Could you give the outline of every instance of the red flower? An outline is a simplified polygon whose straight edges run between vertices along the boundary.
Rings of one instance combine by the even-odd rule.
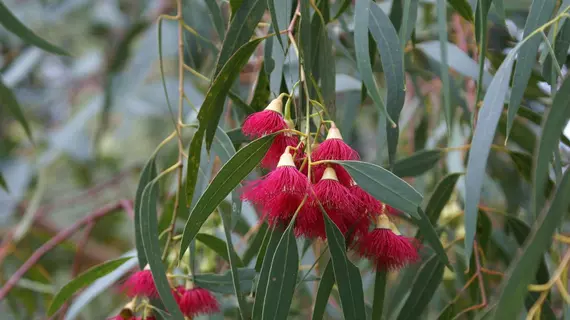
[[[268,174],[260,180],[254,181],[247,185],[243,190],[242,199],[248,200],[260,208],[265,218],[266,216],[271,226],[282,223],[286,225],[292,217],[295,211],[308,191],[309,185],[308,179],[296,168],[291,153],[287,151],[281,155],[281,157],[276,169]]]
[[[358,250],[361,256],[365,257],[372,261],[378,270],[393,270],[401,268],[411,263],[418,261],[419,257],[417,249],[418,244],[415,239],[395,234],[389,227],[387,215],[380,215],[378,227],[360,239]]]
[[[216,313],[220,311],[220,307],[218,302],[213,294],[207,290],[202,288],[197,288],[187,289],[183,286],[179,286],[172,290],[175,298],[175,299],[182,313],[186,316],[191,318],[198,315]]]
[[[311,156],[313,161],[330,160],[358,160],[359,156],[358,153],[343,141],[341,133],[333,122],[328,132],[326,140],[321,143],[314,151]],[[341,166],[336,164],[332,165],[336,172],[339,180],[343,185],[348,186],[352,185],[352,178],[348,172]],[[314,167],[315,181],[319,181],[321,178],[326,168],[326,165],[318,165]]]
[[[150,270],[145,269],[134,273],[127,279],[123,285],[123,289],[128,297],[132,297],[139,296],[143,296],[151,298],[155,298],[159,296]]]
[[[262,111],[251,114],[245,120],[242,127],[242,131],[245,136],[252,138],[257,138],[288,128],[282,114],[282,102],[280,98],[274,100]]]
[[[326,235],[324,221],[323,213],[319,205],[320,203],[330,218],[344,235],[347,232],[350,221],[351,211],[354,210],[354,204],[355,200],[350,193],[348,189],[339,182],[335,171],[332,167],[328,167],[325,171],[321,180],[313,186],[314,196],[312,193],[308,202],[302,209],[297,219],[295,227],[295,232],[297,236],[304,236],[308,238],[319,238],[326,239]]]
[[[299,141],[297,136],[294,136],[289,133],[279,133],[274,139],[269,149],[264,157],[261,162],[261,166],[268,169],[272,169],[276,167],[276,166],[279,161],[280,157],[284,152],[287,147],[296,147]]]

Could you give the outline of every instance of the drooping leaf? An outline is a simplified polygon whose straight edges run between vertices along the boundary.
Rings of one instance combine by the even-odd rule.
[[[395,122],[390,117],[383,101],[377,84],[372,71],[372,67],[369,54],[369,14],[371,3],[369,0],[362,0],[360,1],[356,1],[355,10],[354,44],[356,56],[357,67],[364,85],[368,94],[372,99],[379,111],[382,112],[388,116],[391,123]]]
[[[457,181],[462,174],[463,173],[453,173],[444,177],[436,186],[434,191],[430,197],[428,202],[425,208],[425,213],[429,220],[432,224],[436,223],[440,216],[441,212],[449,200],[452,194],[455,187]]]
[[[181,253],[181,257],[201,227],[206,220],[219,204],[260,162],[269,148],[274,139],[274,135],[268,135],[252,142],[240,150],[222,167],[193,208],[186,223],[181,242]]]
[[[433,297],[435,292],[442,280],[445,266],[435,254],[429,258],[423,265],[419,271],[414,281],[409,295],[397,318],[398,320],[415,319],[420,319],[423,311]]]
[[[389,171],[377,165],[369,163],[357,161],[337,161],[337,163],[342,165],[350,174],[358,185],[368,192],[377,199],[389,205],[394,208],[404,212],[416,218],[420,218],[417,212],[417,209],[421,203],[423,197],[416,190],[407,183],[399,178]]]
[[[401,43],[402,50],[404,50],[407,42],[409,41],[416,24],[417,18],[419,0],[404,0],[403,13],[402,18],[403,22],[404,22],[400,28],[398,33]]]
[[[196,234],[196,239],[218,254],[220,257],[229,262],[229,259],[227,245],[223,240],[215,236],[209,234],[201,233]],[[238,256],[236,263],[237,267],[243,267],[243,264]]]
[[[542,132],[540,136],[540,141],[535,152],[535,157],[533,195],[533,210],[537,215],[544,206],[544,198],[546,184],[548,180],[549,168],[549,163],[555,148],[558,148],[560,135],[566,125],[570,115],[570,79],[566,78],[557,93],[551,106],[543,117]]]
[[[260,250],[256,266],[256,270],[259,270],[259,277],[257,283],[252,314],[252,320],[258,320],[262,318],[265,297],[269,279],[270,267],[271,269],[273,255],[285,231],[279,228],[275,228],[270,231],[265,249]],[[257,268],[261,265],[261,269]]]
[[[6,181],[4,177],[0,171],[0,187],[5,190],[8,194],[9,193],[9,189]]]
[[[391,165],[394,165],[399,133],[399,127],[398,122],[400,114],[404,104],[405,96],[405,81],[403,61],[403,52],[400,46],[400,40],[396,31],[383,11],[375,4],[370,7],[369,16],[370,21],[369,28],[371,34],[375,40],[379,51],[384,72],[387,86],[387,94],[386,101],[390,101],[387,107],[387,111],[391,119],[396,123],[396,127],[388,125],[387,128],[388,154]]]
[[[372,319],[381,319],[383,314],[384,301],[386,293],[386,289],[387,273],[386,271],[376,271],[375,277],[374,290],[373,302],[372,309]]]
[[[268,231],[268,227],[267,223],[262,223],[251,241],[249,245],[243,254],[242,259],[244,265],[248,265],[252,261],[256,254],[260,253],[261,248],[265,237]]]
[[[418,213],[421,217],[420,219],[412,218],[414,222],[419,228],[417,236],[419,238],[424,238],[429,243],[436,253],[436,256],[438,256],[441,262],[448,266],[449,269],[453,269],[449,261],[446,253],[444,248],[440,241],[438,233],[435,230],[428,217],[421,208],[418,208]]]
[[[507,136],[512,126],[515,116],[521,103],[533,68],[536,63],[537,50],[541,42],[542,38],[538,37],[533,37],[523,44],[518,53],[517,58],[517,62],[513,76],[513,82],[508,109],[507,130]],[[529,36],[535,30],[549,20],[556,4],[557,0],[533,0],[527,20],[524,29],[524,37]]]
[[[224,294],[235,294],[231,271],[229,271],[223,274],[201,274],[195,275],[193,280],[197,286],[204,288],[213,292]],[[240,282],[239,283],[240,293],[246,293],[250,292],[253,286],[256,273],[254,269],[244,268],[237,269],[237,271]]]
[[[554,84],[558,77],[556,73],[553,76],[552,69],[555,63],[558,63],[560,65],[564,64],[568,50],[570,47],[570,24],[568,21],[564,21],[562,24],[554,42],[553,47],[555,53],[556,61],[554,62],[553,57],[549,54],[545,59],[542,70],[542,75],[551,85]]]
[[[272,27],[274,33],[279,34],[281,30],[287,29],[290,23],[291,17],[291,12],[294,1],[290,0],[268,0],[267,2],[269,11],[271,15]],[[283,50],[285,50],[287,42],[287,34],[282,34],[275,37],[278,39],[279,43]]]
[[[223,42],[225,34],[225,29],[226,29],[223,16],[220,8],[216,2],[215,0],[206,0],[205,2],[208,8],[213,25],[214,26],[219,37]]]
[[[156,169],[155,158],[154,154],[147,162],[144,167],[141,173],[135,196],[134,207],[134,217],[135,239],[135,247],[136,247],[139,264],[139,268],[142,269],[146,266],[148,260],[147,259],[144,248],[142,238],[143,237],[140,222],[142,212],[143,208],[143,200],[142,196],[145,188],[157,175]]]
[[[232,55],[227,60],[213,81],[207,93],[204,101],[197,117],[201,126],[195,135],[199,135],[200,132],[205,132],[207,150],[210,150],[213,138],[215,134],[223,109],[225,98],[231,86],[239,74],[243,67],[247,62],[255,49],[264,38],[260,38],[250,41],[243,45]],[[231,26],[226,37],[226,41],[233,41],[232,35],[230,34]],[[261,2],[265,3],[265,1],[258,0],[246,1],[248,2]],[[240,12],[246,5],[240,7]],[[232,24],[237,21],[233,19]],[[243,20],[238,23],[242,24]]]
[[[428,171],[435,166],[444,154],[439,150],[422,150],[406,158],[400,160],[394,164],[393,173],[400,177],[413,177],[418,176]]]
[[[477,2],[475,17],[475,31],[476,39],[478,44],[479,60],[479,71],[477,81],[478,83],[476,95],[476,103],[478,103],[480,99],[482,92],[482,83],[484,82],[485,70],[484,66],[485,62],[485,54],[487,50],[487,33],[488,35],[487,19],[492,0],[481,0]]]
[[[237,11],[232,5],[232,19],[227,31],[221,48],[213,78],[218,78],[218,76],[224,72],[223,69],[227,63],[231,61],[231,57],[235,55],[239,50],[239,48],[244,47],[247,42],[251,39],[258,24],[267,8],[267,0],[242,0]],[[224,86],[229,89],[233,81],[229,81],[229,85]],[[241,69],[244,65],[240,65],[237,69]],[[251,53],[246,56],[251,56]]]
[[[497,306],[494,310],[494,319],[507,318],[519,312],[523,304],[524,298],[527,293],[527,287],[534,279],[541,259],[540,258],[552,243],[552,237],[561,220],[567,212],[570,201],[570,171],[567,170],[564,175],[549,206],[545,207],[541,212],[532,228],[531,232],[527,238],[523,249],[511,263],[501,283],[499,296]]]
[[[474,22],[474,18],[472,9],[470,5],[467,1],[468,0],[447,0],[447,3],[458,13],[466,20],[470,22]]]
[[[262,319],[287,319],[291,305],[296,284],[299,264],[297,245],[292,226],[290,226],[284,233],[274,251],[265,253],[272,258],[263,305]]]
[[[68,56],[70,54],[68,52],[54,45],[40,37],[22,23],[18,18],[13,15],[3,2],[0,2],[0,24],[9,31],[16,35],[25,42],[40,48],[48,52],[60,55],[64,55]]]
[[[81,274],[61,288],[52,300],[48,308],[47,315],[51,316],[69,299],[79,290],[89,285],[98,279],[110,273],[126,262],[132,259],[132,257],[125,257],[109,261],[91,268]]]
[[[155,285],[161,300],[165,307],[175,319],[183,320],[183,316],[173,296],[169,281],[166,275],[167,270],[162,261],[162,254],[159,239],[157,215],[157,201],[159,192],[156,178],[145,187],[142,194],[141,211],[139,223],[142,236],[142,242]]]
[[[7,107],[9,113],[20,123],[29,139],[33,142],[33,137],[29,125],[15,96],[12,92],[4,83],[0,77],[0,98],[2,102],[2,106]],[[2,5],[4,4],[0,3],[0,19],[1,17]]]
[[[334,274],[335,279],[338,287],[343,314],[346,320],[351,320],[366,319],[364,304],[364,297],[362,285],[362,281],[359,270],[346,256],[346,246],[344,237],[340,231],[324,211],[322,207],[324,218],[326,231]]]
[[[478,114],[478,121],[474,132],[470,150],[466,172],[465,185],[466,190],[465,209],[465,261],[469,261],[472,253],[473,242],[475,237],[475,230],[477,223],[477,207],[480,199],[481,191],[486,165],[492,142],[503,107],[504,100],[509,87],[509,82],[515,55],[514,48],[505,59],[501,65],[491,83],[483,101],[483,104]]]
[[[321,276],[321,279],[317,290],[312,317],[312,320],[319,320],[323,319],[331,292],[335,283],[334,273],[332,264],[329,260]]]
[[[444,117],[446,121],[449,135],[451,133],[452,117],[451,99],[450,82],[450,77],[448,71],[448,59],[447,44],[448,40],[447,23],[447,4],[445,0],[437,0],[436,4],[438,37],[439,38],[441,58],[440,65],[440,77],[442,85],[443,109]]]

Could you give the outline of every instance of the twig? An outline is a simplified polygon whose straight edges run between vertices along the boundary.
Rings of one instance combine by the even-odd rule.
[[[481,309],[486,307],[488,303],[487,300],[484,284],[482,270],[481,272],[482,267],[480,261],[478,246],[476,240],[474,243],[474,252],[476,268],[474,275],[478,278],[478,282],[481,296],[482,297],[482,301],[480,304],[474,305],[463,310],[456,315],[453,319],[458,319],[462,315],[470,311]]]
[[[37,263],[41,257],[77,232],[81,228],[86,225],[92,223],[101,218],[119,209],[123,208],[123,202],[121,201],[114,204],[105,206],[94,211],[72,225],[58,233],[34,252],[28,259],[10,278],[0,290],[0,300],[4,299],[8,293],[17,283],[27,271]]]

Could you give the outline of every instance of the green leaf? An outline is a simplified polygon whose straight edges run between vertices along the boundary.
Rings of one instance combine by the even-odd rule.
[[[33,31],[28,28],[12,14],[3,2],[0,2],[0,24],[9,31],[13,33],[25,42],[40,48],[51,53],[62,55],[69,55],[68,52],[54,45],[35,34]]]
[[[335,283],[334,273],[332,264],[329,260],[321,276],[321,279],[317,290],[312,317],[312,320],[319,320],[323,319],[331,292]]]
[[[96,280],[110,273],[129,260],[133,257],[125,257],[109,261],[91,268],[81,274],[61,288],[52,300],[48,308],[47,315],[51,316],[69,299],[78,291],[94,282]]]
[[[465,211],[465,261],[469,261],[472,253],[474,239],[477,222],[478,205],[481,194],[481,190],[487,162],[492,142],[503,107],[504,100],[509,88],[509,81],[516,51],[514,48],[504,60],[492,81],[486,94],[481,108],[478,115],[478,121],[472,139],[467,166],[465,184],[466,188]]]
[[[373,298],[372,315],[372,319],[382,319],[384,302],[386,292],[387,272],[385,271],[376,271],[375,275],[374,294]]]
[[[526,42],[520,49],[517,55],[517,62],[513,76],[513,82],[508,109],[507,130],[507,136],[509,133],[513,122],[518,109],[522,101],[524,93],[526,88],[534,66],[536,62],[537,51],[542,39],[539,37],[533,37]],[[557,0],[533,0],[527,20],[524,29],[524,37],[526,37],[549,20],[556,4]]]
[[[446,121],[448,130],[448,135],[451,135],[452,115],[451,103],[450,80],[448,69],[448,59],[447,44],[448,40],[447,23],[447,4],[445,0],[437,0],[436,4],[437,20],[437,25],[441,56],[440,67],[440,77],[442,84],[444,117]]]
[[[561,26],[559,32],[556,36],[556,40],[553,46],[556,58],[556,62],[560,65],[564,64],[566,57],[568,51],[570,47],[570,24],[568,21],[564,21]],[[542,72],[543,77],[550,83],[553,84],[558,79],[558,74],[552,75],[553,59],[551,55],[548,55],[545,60],[543,65]]]
[[[181,257],[203,224],[215,209],[225,198],[259,163],[269,148],[274,139],[274,135],[268,135],[252,142],[241,149],[222,167],[193,208],[185,225],[180,247],[181,253]]]
[[[369,25],[369,14],[371,3],[369,0],[356,1],[354,17],[355,24],[354,29],[354,45],[356,56],[357,67],[364,85],[366,87],[366,91],[373,101],[378,110],[388,116],[389,123],[394,123],[390,116],[382,99],[379,88],[372,71],[372,66],[369,54],[369,33],[368,29]]]
[[[142,242],[155,285],[159,294],[161,300],[165,308],[169,311],[173,318],[181,320],[184,318],[172,294],[170,284],[166,275],[167,270],[162,261],[162,254],[159,240],[157,214],[157,200],[159,192],[157,181],[158,176],[146,186],[142,194],[141,211],[139,224],[142,236]]]
[[[558,148],[560,135],[566,125],[568,118],[570,118],[570,79],[566,78],[554,98],[552,105],[546,112],[545,116],[543,117],[542,132],[540,136],[540,141],[535,152],[535,158],[533,194],[533,212],[538,213],[544,205],[544,200],[545,188],[548,181],[549,167],[549,163],[555,148]]]
[[[425,208],[425,213],[429,220],[432,224],[436,223],[443,209],[449,200],[454,190],[457,181],[462,174],[463,173],[451,173],[443,178],[436,186],[434,191],[430,197],[428,202]]]
[[[561,220],[567,212],[570,201],[570,172],[568,169],[564,175],[549,206],[544,208],[541,212],[532,228],[530,235],[527,238],[523,249],[511,263],[502,281],[500,288],[500,293],[497,305],[494,311],[494,319],[509,318],[510,316],[519,312],[522,306],[524,298],[527,293],[527,287],[534,279],[542,256],[552,243],[552,237],[555,231],[560,225]]]
[[[404,0],[403,14],[402,19],[405,23],[402,24],[399,30],[398,34],[401,42],[401,47],[403,51],[406,45],[406,44],[410,39],[412,33],[415,27],[417,19],[418,7],[419,0]]]
[[[29,139],[33,142],[33,139],[30,127],[15,96],[9,88],[5,86],[5,85],[0,77],[0,98],[2,101],[2,105],[7,107],[9,111],[20,124],[23,128],[25,132]],[[0,3],[0,18],[1,16],[1,8],[4,4]]]
[[[269,275],[272,262],[271,256],[272,257],[285,231],[278,228],[270,229],[270,232],[265,249],[261,249],[258,255],[258,259],[256,265],[256,270],[258,270],[258,266],[261,266],[257,283],[252,314],[253,319],[256,320],[261,319],[264,306],[264,302],[269,279]]]
[[[227,245],[223,240],[215,236],[209,234],[201,233],[196,234],[196,239],[218,254],[220,257],[229,262],[229,259]],[[238,259],[236,263],[239,268],[244,266],[239,257],[235,257]]]
[[[387,107],[387,111],[391,119],[396,123],[397,127],[387,126],[388,153],[391,165],[393,165],[395,161],[399,132],[398,119],[404,104],[405,96],[405,81],[403,59],[403,53],[397,33],[390,21],[383,11],[375,4],[370,7],[369,16],[370,21],[369,28],[370,32],[375,40],[380,54],[387,85],[387,94],[386,101],[390,101]]]
[[[224,294],[235,294],[231,271],[229,271],[221,275],[217,274],[198,274],[193,279],[197,286],[204,288],[213,292]],[[256,273],[254,269],[244,268],[237,269],[237,271],[240,282],[239,283],[240,293],[246,293],[250,292],[253,286]]]
[[[0,171],[0,187],[6,191],[8,193],[9,193],[9,189],[6,181],[4,177]]]
[[[215,0],[206,0],[205,2],[210,12],[210,16],[213,24],[219,37],[222,41],[224,40],[225,32],[225,25],[223,16],[220,8],[216,2]]]
[[[439,236],[435,230],[428,217],[421,208],[418,208],[418,213],[421,217],[421,219],[412,218],[414,222],[418,227],[419,229],[416,237],[420,238],[423,237],[430,243],[431,247],[435,250],[436,254],[440,259],[443,263],[447,265],[449,269],[453,269],[449,261],[445,250],[442,245],[440,241]]]
[[[233,247],[232,238],[231,216],[233,215],[233,211],[238,211],[238,214],[241,214],[241,201],[238,194],[237,200],[240,204],[232,203],[231,212],[224,212],[224,210],[220,210],[220,215],[222,219],[227,245],[227,254],[229,258],[230,269],[231,273],[234,290],[238,303],[239,311],[242,319],[250,319],[250,314],[249,307],[246,303],[244,297],[241,293],[240,282],[238,267],[244,266]]]
[[[398,316],[397,320],[420,319],[423,311],[433,297],[438,287],[442,280],[445,266],[436,255],[433,255],[425,262],[419,271],[414,281],[408,297]]]
[[[263,306],[262,319],[287,319],[296,285],[299,262],[297,245],[291,224],[286,230],[274,251],[268,251],[267,253],[273,256],[267,282]]]
[[[239,48],[244,46],[251,39],[258,24],[267,8],[267,0],[241,0],[238,8],[233,6],[234,0],[232,2],[232,19],[227,31],[218,59],[214,76],[216,78],[225,71],[224,69],[232,59],[231,57],[239,52]],[[229,89],[233,81],[230,81],[226,88]],[[243,64],[236,67],[241,71]],[[250,53],[248,57],[252,54]]]
[[[267,101],[269,100],[271,93],[269,85],[269,80],[267,75],[264,69],[264,62],[262,62],[259,73],[258,74],[257,83],[255,88],[253,97],[251,101],[251,108],[257,111],[263,111],[267,105]]]
[[[272,28],[274,33],[278,34],[277,38],[282,49],[285,50],[287,45],[287,34],[280,34],[280,30],[285,30],[290,25],[292,7],[294,1],[290,0],[267,0],[268,7],[271,17],[271,22]]]
[[[253,259],[258,252],[260,252],[261,246],[262,248],[263,241],[268,231],[268,225],[264,221],[260,226],[257,232],[252,239],[250,244],[247,248],[243,254],[242,259],[244,265],[248,265]]]
[[[447,0],[447,3],[458,13],[465,19],[470,22],[474,22],[474,18],[472,9],[470,5],[467,0]]]
[[[364,303],[364,297],[361,277],[359,269],[346,257],[346,246],[344,237],[340,231],[328,216],[321,205],[321,210],[324,216],[326,234],[329,247],[334,274],[338,288],[340,297],[343,314],[346,320],[357,320],[366,318]]]
[[[238,49],[236,53],[232,55],[224,65],[214,80],[206,95],[205,99],[199,112],[197,117],[201,126],[195,135],[199,135],[200,132],[205,132],[207,150],[210,150],[213,138],[217,129],[219,120],[223,111],[224,103],[227,94],[231,86],[239,74],[243,67],[247,62],[255,49],[264,38],[258,38],[247,43]],[[229,30],[226,41],[233,38]],[[240,9],[245,8],[245,4]]]
[[[487,19],[492,0],[481,0],[477,2],[476,10],[475,33],[478,45],[478,52],[482,53],[486,53],[488,28],[487,27]],[[485,54],[479,54],[479,71],[477,81],[478,85],[476,95],[476,103],[478,103],[480,99],[482,92],[482,83],[484,82],[485,70],[484,66],[485,64]]]
[[[422,196],[416,190],[403,180],[399,178],[389,171],[377,165],[369,163],[357,161],[334,161],[342,165],[350,174],[358,185],[368,192],[377,199],[389,205],[394,208],[409,214],[415,218],[420,219],[417,210],[422,200]]]
[[[139,264],[139,268],[142,269],[147,265],[148,261],[144,249],[142,237],[143,237],[140,223],[142,211],[143,199],[143,192],[146,186],[156,177],[157,173],[155,161],[155,154],[146,163],[141,173],[135,196],[134,207],[135,249],[136,247]]]
[[[422,150],[408,157],[398,161],[394,165],[393,173],[400,177],[413,177],[418,176],[426,172],[435,166],[444,154],[441,150]]]

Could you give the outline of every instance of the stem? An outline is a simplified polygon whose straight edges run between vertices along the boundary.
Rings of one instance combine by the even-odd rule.
[[[182,128],[183,104],[185,95],[184,92],[184,53],[183,28],[185,25],[182,15],[182,0],[176,0],[177,8],[178,32],[178,70],[179,86],[178,91],[179,95],[178,104],[178,117],[176,125],[177,132],[180,132]],[[178,165],[177,186],[177,190],[175,195],[174,206],[168,234],[162,256],[162,261],[166,258],[170,244],[174,235],[176,220],[180,202],[180,196],[182,189],[183,165]],[[178,144],[178,164],[183,164],[184,147],[181,135],[179,135]]]

